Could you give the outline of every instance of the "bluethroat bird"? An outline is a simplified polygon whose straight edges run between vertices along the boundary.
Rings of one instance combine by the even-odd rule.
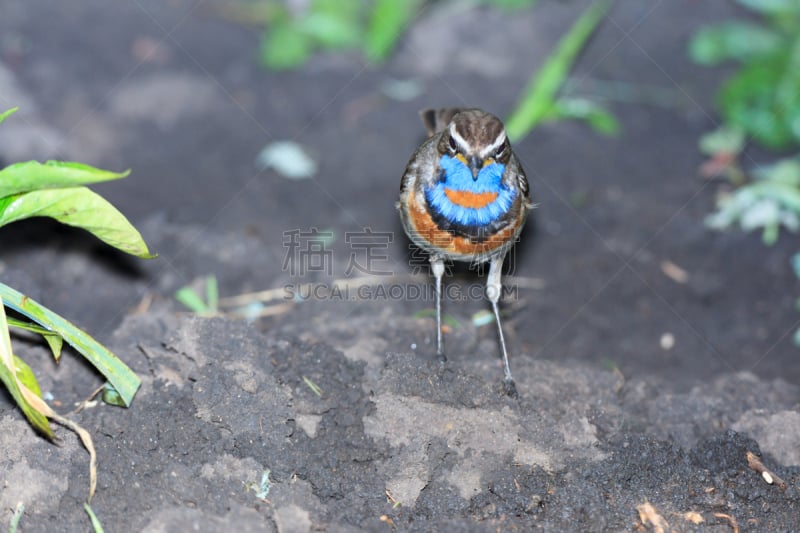
[[[405,231],[413,242],[428,253],[435,281],[436,307],[437,353],[443,363],[446,359],[443,348],[441,324],[441,296],[445,259],[478,263],[490,262],[485,294],[491,303],[497,325],[504,369],[504,390],[510,397],[517,394],[510,367],[498,306],[502,290],[501,271],[506,253],[516,240],[532,207],[527,179],[519,161],[511,149],[501,119],[480,109],[449,108],[436,110],[423,110],[420,114],[429,136],[412,156],[402,178],[398,207]]]

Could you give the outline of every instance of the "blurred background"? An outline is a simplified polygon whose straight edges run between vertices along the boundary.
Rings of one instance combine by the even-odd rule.
[[[522,357],[582,361],[632,374],[654,374],[680,390],[728,372],[746,371],[799,383],[796,250],[800,189],[800,11],[792,0],[619,0],[607,3],[574,0],[392,1],[261,0],[51,1],[2,2],[0,26],[0,104],[21,109],[0,127],[0,157],[4,164],[31,159],[70,159],[114,170],[133,169],[128,179],[93,186],[135,223],[159,258],[148,263],[117,256],[87,235],[35,219],[2,230],[4,277],[104,339],[145,298],[174,304],[173,291],[214,276],[223,297],[310,281],[327,283],[354,273],[352,234],[369,230],[386,234],[375,269],[391,277],[407,275],[414,257],[394,210],[402,169],[425,135],[417,113],[422,107],[479,106],[505,119],[539,205],[513,258],[519,296],[506,306],[513,350]],[[383,327],[391,330],[391,316],[410,316],[431,307],[431,303],[390,300],[359,302],[304,302],[261,321],[292,320],[307,328],[320,313],[339,321],[389,308]],[[457,335],[494,340],[494,330],[481,322],[485,301],[444,302]],[[330,263],[302,274],[289,268],[292,236],[315,231]],[[483,282],[472,272],[459,272],[456,283]]]

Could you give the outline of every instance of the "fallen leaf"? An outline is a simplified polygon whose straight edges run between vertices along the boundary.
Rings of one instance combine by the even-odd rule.
[[[259,152],[256,158],[256,166],[262,170],[271,168],[286,178],[298,180],[312,177],[317,171],[317,164],[300,145],[292,141],[278,141],[267,145]]]

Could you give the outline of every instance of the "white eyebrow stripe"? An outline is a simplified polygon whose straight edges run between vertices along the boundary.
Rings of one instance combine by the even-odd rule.
[[[506,141],[506,135],[505,131],[502,131],[491,145],[487,146],[484,150],[481,151],[480,156],[483,158],[491,154],[498,148]]]
[[[456,140],[457,143],[463,148],[465,152],[471,151],[471,147],[461,135],[456,131],[455,124],[450,124],[449,130],[451,137]]]

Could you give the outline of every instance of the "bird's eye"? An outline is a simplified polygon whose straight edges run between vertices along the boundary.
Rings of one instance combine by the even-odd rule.
[[[499,157],[502,156],[508,147],[508,141],[506,140],[498,147],[495,153],[495,157]]]
[[[456,143],[455,139],[451,136],[450,136],[448,141],[450,150],[454,152],[456,151]]]

